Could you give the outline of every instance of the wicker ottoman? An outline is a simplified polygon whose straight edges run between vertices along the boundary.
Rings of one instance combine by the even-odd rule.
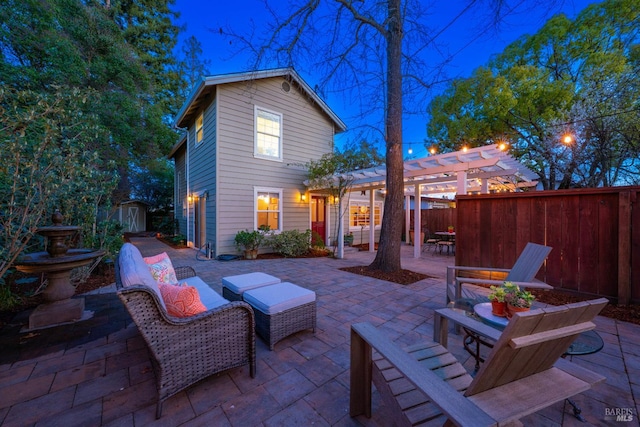
[[[282,282],[279,278],[260,272],[251,273],[224,277],[222,279],[222,289],[223,297],[230,301],[243,301],[242,295],[245,291],[264,286],[276,284]]]
[[[275,343],[292,334],[307,329],[312,329],[315,333],[316,323],[316,296],[314,292],[289,282],[284,282],[277,284],[257,288],[245,291],[242,298],[254,308],[257,334],[263,338],[269,344],[269,348],[273,350]]]

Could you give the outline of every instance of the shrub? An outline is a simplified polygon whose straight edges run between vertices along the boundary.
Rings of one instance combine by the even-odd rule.
[[[309,250],[311,237],[311,230],[306,230],[304,233],[297,230],[290,230],[288,231],[284,231],[278,234],[274,234],[269,240],[269,244],[275,252],[286,257],[295,257],[307,254]]]
[[[315,249],[323,249],[325,248],[325,244],[323,239],[320,235],[320,234],[315,231],[312,231],[311,240],[311,247]]]

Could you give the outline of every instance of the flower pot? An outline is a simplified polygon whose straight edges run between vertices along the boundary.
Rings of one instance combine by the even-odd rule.
[[[530,311],[530,307],[517,307],[510,305],[512,304],[507,304],[507,318],[511,318],[515,312],[523,312]]]
[[[413,245],[414,245],[414,230],[410,230],[409,234],[410,236],[410,244]],[[421,245],[424,241],[425,233],[421,231],[420,235],[420,239]]]
[[[343,241],[344,239],[344,244],[347,246],[352,246],[352,245],[354,241],[354,236],[352,235],[345,235]]]
[[[257,249],[253,250],[246,250],[244,251],[244,255],[245,259],[252,260],[253,260],[257,259],[258,251]]]
[[[506,317],[507,316],[506,311],[506,302],[502,301],[503,302],[500,302],[496,300],[492,300],[491,302],[492,308],[492,314],[496,316],[502,317]]]
[[[448,226],[447,230],[448,230],[449,233],[453,233],[454,231],[454,227],[452,226]]]

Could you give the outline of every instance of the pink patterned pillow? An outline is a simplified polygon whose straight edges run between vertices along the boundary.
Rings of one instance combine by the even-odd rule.
[[[168,314],[177,317],[189,317],[207,310],[200,300],[199,294],[196,288],[191,286],[178,286],[163,284],[158,285],[167,310]]]
[[[178,283],[176,275],[170,259],[166,252],[165,252],[158,255],[150,257],[145,257],[144,260],[151,274],[158,284],[169,284],[174,285]]]

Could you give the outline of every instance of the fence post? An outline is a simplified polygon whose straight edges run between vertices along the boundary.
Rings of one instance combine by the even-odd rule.
[[[370,419],[371,411],[372,363],[372,351],[371,346],[351,327],[350,374],[350,416],[352,417],[363,414]]]
[[[631,298],[631,206],[631,201],[630,190],[619,192],[619,209],[618,244],[618,305],[629,305]]]

